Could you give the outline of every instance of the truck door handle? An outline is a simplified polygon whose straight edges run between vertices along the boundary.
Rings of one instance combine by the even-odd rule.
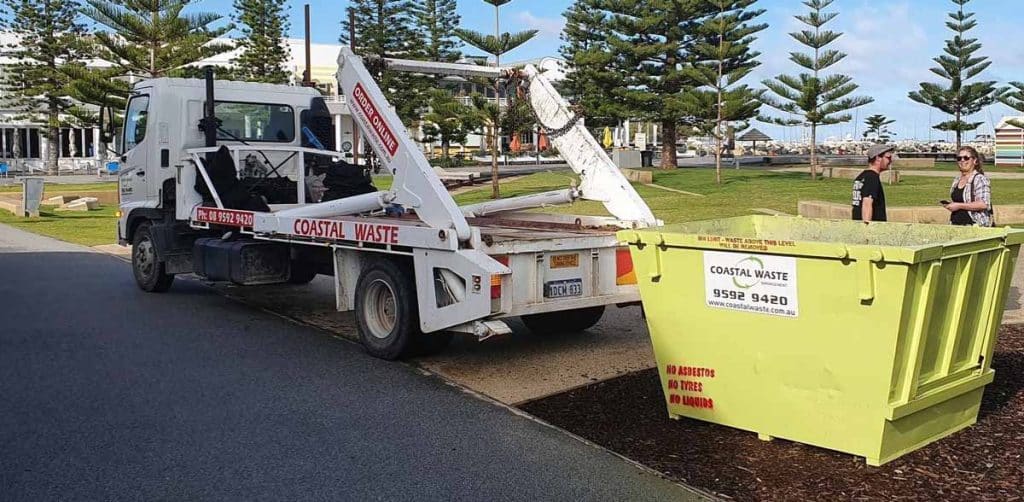
[[[140,169],[140,171],[136,171],[136,175],[139,176],[143,176],[145,175],[145,171],[141,171]]]

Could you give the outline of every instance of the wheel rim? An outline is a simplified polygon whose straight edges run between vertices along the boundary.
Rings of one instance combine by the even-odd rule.
[[[385,280],[377,279],[368,286],[366,296],[367,300],[364,307],[364,316],[368,330],[373,337],[380,339],[384,339],[390,336],[397,322],[397,300],[393,289]]]
[[[134,254],[135,258],[135,265],[136,269],[142,278],[147,279],[152,276],[156,264],[155,252],[151,240],[147,239],[141,239],[139,243],[135,246]]]

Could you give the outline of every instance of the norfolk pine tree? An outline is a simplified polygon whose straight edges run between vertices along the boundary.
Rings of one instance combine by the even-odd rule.
[[[82,13],[112,31],[95,33],[97,41],[103,49],[101,57],[121,69],[121,74],[147,78],[183,75],[186,66],[231,50],[231,45],[212,41],[234,28],[231,24],[216,29],[208,27],[222,19],[221,15],[206,12],[183,14],[183,9],[190,4],[187,0],[87,0],[88,5]]]
[[[0,53],[14,61],[5,68],[5,75],[0,87],[10,104],[22,111],[27,119],[45,126],[45,138],[46,146],[45,169],[52,174],[58,174],[58,152],[62,115],[77,105],[67,97],[74,80],[66,70],[69,66],[83,66],[88,53],[86,29],[76,21],[79,5],[73,0],[0,0],[0,4],[7,12],[0,21],[0,29],[10,31],[18,37],[18,43],[0,48]]]
[[[749,9],[757,0],[708,0],[716,12],[704,22],[700,29],[700,40],[693,49],[693,79],[702,87],[687,95],[691,98],[690,111],[700,122],[700,128],[709,131],[716,138],[716,183],[721,184],[721,162],[723,135],[722,124],[743,123],[757,116],[761,105],[760,96],[763,91],[736,84],[760,64],[756,59],[761,53],[749,49],[755,39],[754,34],[767,28],[767,24],[748,24],[755,18],[764,13],[764,9]]]
[[[602,29],[595,31],[602,37],[595,40],[585,33],[566,31],[567,43],[571,48],[575,44],[585,47],[591,43],[607,43],[610,57],[601,58],[591,51],[580,52],[568,62],[571,70],[618,80],[603,98],[615,104],[605,108],[632,118],[658,122],[661,127],[661,169],[676,168],[676,151],[677,127],[680,123],[689,124],[695,120],[689,112],[693,99],[690,94],[699,86],[689,65],[694,59],[692,52],[700,37],[699,30],[705,18],[716,12],[707,0],[603,0],[592,7],[578,0],[575,6],[578,13],[584,13],[592,8],[603,13]],[[602,80],[600,90],[607,84],[607,80]]]
[[[875,114],[865,118],[865,123],[867,127],[863,134],[863,138],[867,138],[873,134],[876,142],[884,142],[890,139],[893,134],[887,127],[896,121],[889,119],[884,115],[880,114]]]
[[[822,72],[845,58],[846,54],[838,51],[824,48],[843,34],[821,28],[839,14],[833,12],[822,13],[822,9],[827,8],[834,0],[806,0],[802,3],[811,10],[808,14],[795,17],[811,28],[789,34],[799,43],[813,49],[813,54],[791,52],[789,60],[810,72],[797,75],[780,75],[762,82],[775,96],[763,95],[763,103],[784,112],[800,116],[803,120],[761,117],[760,120],[786,126],[810,126],[810,148],[812,180],[817,178],[816,130],[818,125],[830,125],[850,121],[852,117],[847,111],[874,101],[869,97],[848,97],[858,87],[849,76],[837,74],[823,76]]]
[[[426,100],[430,111],[425,114],[421,126],[422,137],[421,141],[428,144],[438,140],[441,144],[442,158],[442,167],[451,167],[449,152],[452,142],[464,143],[470,130],[476,126],[472,119],[475,115],[469,106],[459,103],[448,90],[441,88],[442,75],[427,76],[433,83],[435,88],[426,91]],[[414,0],[414,22],[423,46],[422,58],[428,61],[455,62],[462,56],[458,48],[459,43],[455,33],[460,21],[456,8],[456,0]]]
[[[67,93],[77,104],[66,111],[67,115],[72,118],[71,122],[79,127],[94,127],[99,125],[100,111],[97,107],[105,107],[115,112],[112,129],[120,125],[120,118],[115,114],[124,109],[130,91],[128,82],[118,78],[120,69],[112,67],[89,67],[83,65],[67,65],[63,71],[72,79]],[[101,138],[93,138],[100,166],[107,159],[108,143]],[[101,129],[100,134],[105,134]]]
[[[945,54],[932,59],[940,66],[929,69],[931,72],[949,81],[948,87],[928,82],[919,83],[921,89],[909,93],[910,99],[952,115],[953,119],[932,126],[938,130],[955,132],[957,149],[961,148],[962,132],[976,130],[984,122],[965,122],[967,117],[982,110],[986,106],[993,103],[997,96],[994,81],[966,82],[982,73],[991,63],[988,58],[973,55],[983,46],[976,39],[965,38],[966,32],[978,25],[973,13],[964,13],[963,6],[971,0],[952,0],[958,7],[958,11],[947,14],[953,21],[947,21],[946,26],[955,33],[952,39],[946,41]]]
[[[456,11],[456,0],[414,0],[414,15],[415,23],[424,46],[423,58],[428,61],[455,62],[462,56],[458,48],[459,44],[456,32],[460,22],[460,18]]]
[[[237,39],[237,47],[241,49],[239,56],[231,61],[235,66],[233,74],[243,80],[279,84],[287,84],[291,78],[285,68],[289,58],[289,51],[285,43],[285,36],[289,28],[289,24],[286,14],[288,0],[234,0],[234,19],[242,36]]]
[[[563,15],[567,20],[561,38],[564,42],[559,51],[565,61],[566,70],[565,77],[558,86],[591,127],[613,126],[626,116],[615,101],[608,98],[620,84],[617,72],[613,70],[614,56],[608,42],[608,14],[600,9],[601,0],[576,0]]]
[[[468,44],[490,55],[495,56],[495,66],[500,66],[500,59],[502,55],[520,46],[531,39],[537,34],[538,30],[530,30],[514,33],[500,33],[500,6],[508,3],[512,0],[482,0],[486,3],[493,5],[495,9],[495,35],[486,35],[480,32],[458,28],[455,33],[458,37]],[[492,120],[488,120],[490,130],[490,134],[486,135],[489,141],[492,164],[491,168],[492,184],[492,198],[498,199],[500,195],[497,158],[500,115],[500,106],[499,83],[494,81],[495,103],[498,112]],[[488,112],[493,110],[479,110],[483,116],[491,116]],[[511,99],[508,102],[511,107]]]
[[[1000,89],[999,94],[999,101],[1011,108],[1019,112],[1024,113],[1024,82],[1010,82],[1010,86]],[[1024,121],[1018,120],[1010,120],[1011,125],[1024,129]]]
[[[350,29],[354,27],[356,53],[362,56],[368,70],[403,123],[408,125],[418,120],[423,104],[423,95],[428,85],[421,76],[386,69],[382,58],[423,59],[423,45],[414,23],[414,7],[410,0],[353,0],[345,12],[354,14],[355,26],[350,27],[348,14],[342,20],[342,32],[339,39],[342,44],[349,44]]]

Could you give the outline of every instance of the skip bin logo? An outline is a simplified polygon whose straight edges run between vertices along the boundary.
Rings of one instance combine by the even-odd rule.
[[[732,276],[733,283],[739,288],[744,289],[748,289],[758,284],[761,279],[751,279],[750,269],[746,268],[747,263],[753,270],[755,278],[758,272],[763,272],[764,268],[763,261],[754,256],[749,256],[737,262],[737,274]]]
[[[735,253],[711,251],[704,251],[704,271],[707,306],[788,317],[797,317],[797,300],[796,261],[793,257],[753,254],[746,255]]]

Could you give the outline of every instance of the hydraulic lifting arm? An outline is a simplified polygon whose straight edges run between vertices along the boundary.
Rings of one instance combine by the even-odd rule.
[[[464,216],[433,169],[424,155],[416,146],[408,132],[359,58],[347,47],[342,47],[339,56],[337,78],[341,90],[348,99],[349,108],[361,131],[386,169],[394,175],[391,192],[395,195],[391,202],[414,210],[422,221],[436,228],[454,230],[460,241],[471,239],[471,229]]]
[[[582,199],[601,201],[609,213],[638,227],[655,226],[658,222],[647,205],[634,189],[546,77],[534,65],[526,65],[520,69],[506,69],[485,66],[395,59],[387,59],[388,67],[394,70],[473,77],[500,78],[515,75],[522,79],[529,102],[541,127],[545,129],[552,143],[580,179],[579,195]]]

